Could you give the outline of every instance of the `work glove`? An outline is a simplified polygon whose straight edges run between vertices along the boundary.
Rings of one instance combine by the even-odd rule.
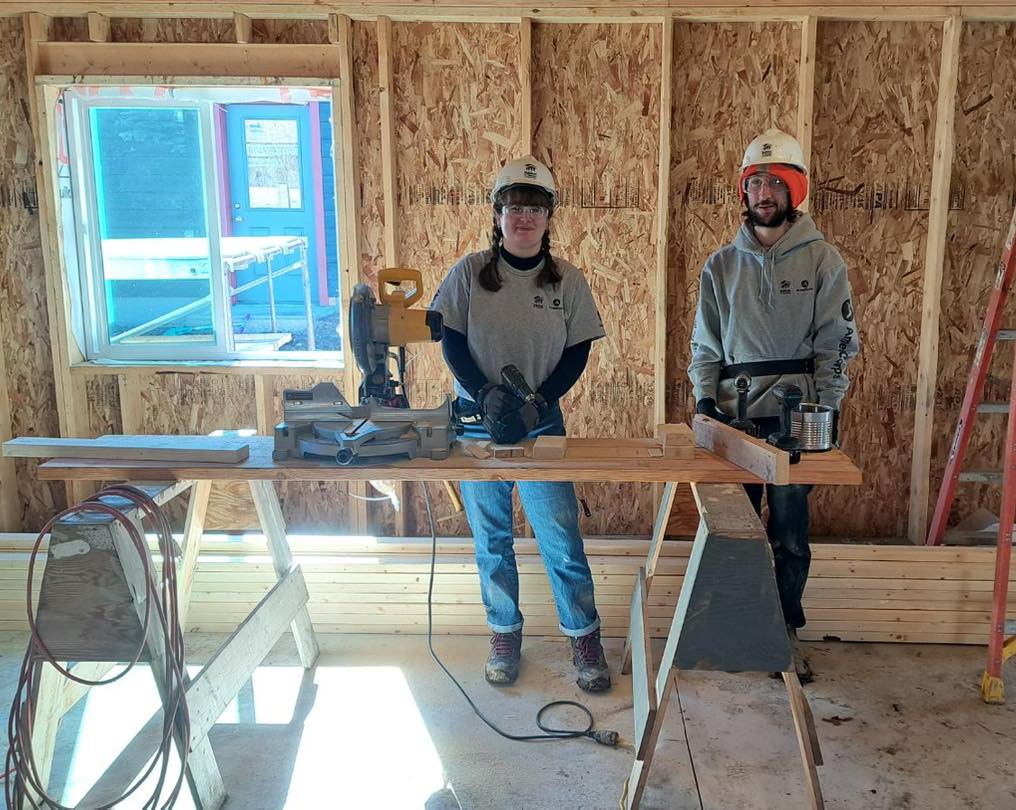
[[[698,400],[696,404],[696,412],[707,416],[728,425],[733,419],[717,409],[715,400],[710,397]]]
[[[518,442],[536,427],[540,420],[539,408],[534,401],[524,401],[503,385],[488,384],[481,390],[478,400],[482,415],[482,424],[498,444],[512,444]]]

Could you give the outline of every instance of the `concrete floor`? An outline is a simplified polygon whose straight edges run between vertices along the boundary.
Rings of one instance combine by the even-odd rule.
[[[428,655],[425,637],[320,636],[322,654],[315,671],[303,673],[290,639],[282,640],[210,734],[229,795],[228,809],[261,810],[276,808],[421,808],[447,784],[466,810],[563,808],[614,809],[632,762],[631,750],[605,748],[586,741],[520,744],[501,739],[483,725]],[[828,808],[875,810],[883,808],[1016,808],[1016,702],[1000,707],[983,706],[976,693],[984,651],[974,647],[837,643],[808,645],[819,678],[806,691],[813,707],[826,763],[819,771]],[[689,674],[682,676],[680,694],[704,808],[804,808],[808,805],[784,687],[764,675]],[[495,690],[481,680],[487,639],[438,637],[436,645],[445,662],[492,718],[516,733],[533,733],[535,711],[551,699],[578,699],[590,707],[600,728],[613,728],[632,739],[631,680],[615,676],[615,689],[602,696],[586,696],[574,686],[567,646],[561,638],[526,638],[523,675],[513,688]],[[50,791],[76,802],[118,749],[135,733],[157,704],[147,671],[139,670],[118,684],[98,690],[63,721]],[[646,810],[699,808],[678,701],[671,701],[643,805]],[[0,633],[0,682],[8,702],[27,636]],[[190,638],[190,662],[197,664],[213,652],[222,637],[203,635]],[[612,666],[619,660],[621,643],[607,643]],[[445,810],[457,805],[434,797],[427,808]],[[1016,693],[1016,668],[1009,667],[1010,693]]]

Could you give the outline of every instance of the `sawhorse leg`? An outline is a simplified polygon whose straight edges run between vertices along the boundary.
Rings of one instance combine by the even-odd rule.
[[[280,503],[272,481],[251,480],[249,483],[255,507],[271,553],[277,577],[280,581],[286,577],[293,565],[293,560],[286,536],[286,527]],[[297,613],[292,622],[291,627],[302,664],[306,668],[310,668],[318,657],[319,648],[306,604],[304,604]]]
[[[650,543],[645,566],[646,576],[646,587],[647,593],[651,586],[653,575],[660,555],[676,494],[677,484],[669,481],[664,486]],[[621,670],[622,674],[627,674],[631,672],[632,660],[631,637],[631,627],[629,629],[624,648]]]

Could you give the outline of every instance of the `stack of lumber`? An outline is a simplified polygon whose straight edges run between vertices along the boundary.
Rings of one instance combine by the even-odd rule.
[[[807,639],[985,644],[987,640],[994,561],[994,548],[917,547],[898,545],[813,544],[813,565],[805,600],[809,621],[801,636]],[[422,634],[426,632],[426,601],[430,555],[429,538],[291,537],[291,544],[310,588],[310,612],[318,632]],[[242,537],[206,536],[198,566],[186,630],[226,632],[236,627],[275,580],[272,565],[257,534]],[[440,540],[434,595],[435,631],[447,634],[487,634],[471,542],[461,537]],[[649,541],[645,538],[603,537],[586,539],[605,636],[622,637],[626,634],[631,591],[639,565],[645,560]],[[557,618],[541,560],[533,539],[516,540],[520,576],[521,601],[528,634],[558,634]],[[649,591],[648,608],[652,636],[665,637],[670,625],[691,546],[689,541],[667,540]],[[28,535],[6,535],[0,546],[0,630],[25,630],[24,590],[30,541]],[[1010,609],[1016,614],[1016,562],[1011,572]],[[41,565],[36,573],[36,592],[41,578]]]

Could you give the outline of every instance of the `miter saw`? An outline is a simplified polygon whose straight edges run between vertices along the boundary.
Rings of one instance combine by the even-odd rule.
[[[343,466],[355,461],[392,455],[422,456],[437,459],[447,458],[457,435],[462,431],[453,413],[451,396],[446,396],[444,404],[434,409],[411,409],[403,385],[406,343],[440,341],[442,320],[438,311],[410,308],[423,294],[421,271],[407,268],[387,268],[378,273],[379,302],[368,285],[359,283],[353,290],[349,310],[349,333],[353,357],[363,375],[357,405],[351,405],[333,383],[320,383],[309,390],[286,389],[283,393],[283,422],[275,428],[274,460],[308,456],[332,457]],[[398,377],[392,376],[388,361],[395,357]],[[399,350],[395,356],[389,353],[393,345]]]

